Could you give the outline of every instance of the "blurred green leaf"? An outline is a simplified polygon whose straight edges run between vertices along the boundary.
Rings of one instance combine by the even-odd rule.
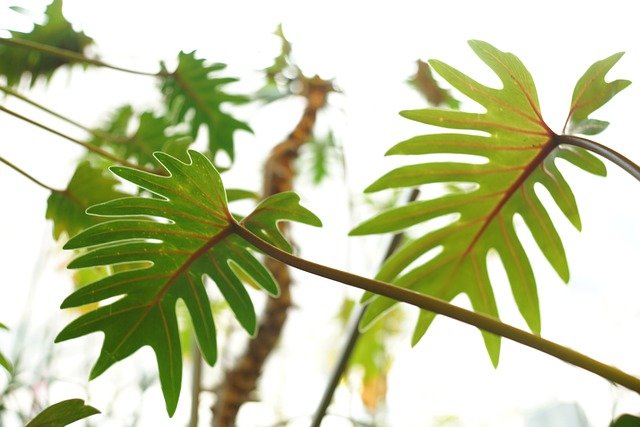
[[[629,86],[631,82],[627,80],[616,80],[611,82],[607,82],[603,79],[610,70],[619,60],[623,55],[622,51],[593,64],[578,81],[573,92],[572,100],[568,117],[565,125],[569,133],[589,135],[594,135],[601,132],[608,126],[608,122],[593,119],[589,119],[589,115],[601,107],[622,90]]]
[[[7,372],[12,373],[13,371],[13,366],[2,352],[0,352],[0,366],[7,370]],[[0,330],[5,329],[3,330],[7,330],[7,327],[2,323],[0,323]]]
[[[636,416],[628,414],[623,414],[611,423],[609,427],[640,427],[640,418]]]
[[[475,130],[482,134],[446,133],[417,136],[394,146],[387,154],[419,155],[430,154],[464,154],[482,157],[485,162],[430,162],[399,167],[380,178],[364,191],[371,192],[396,188],[408,188],[431,183],[464,183],[474,185],[464,192],[452,192],[427,200],[416,201],[383,212],[352,230],[352,235],[394,232],[450,214],[452,221],[438,229],[426,232],[404,245],[385,262],[375,278],[449,301],[464,292],[469,298],[474,310],[498,319],[498,311],[487,268],[487,256],[490,251],[497,252],[507,274],[516,304],[533,333],[540,333],[541,324],[537,287],[532,267],[515,229],[514,218],[518,214],[524,221],[547,260],[565,282],[569,280],[569,269],[562,241],[550,217],[533,188],[539,183],[546,188],[561,210],[576,228],[582,227],[573,192],[554,163],[557,158],[562,158],[591,173],[604,176],[607,172],[602,162],[584,150],[557,144],[555,134],[542,119],[536,89],[531,75],[515,55],[503,52],[484,42],[471,40],[470,47],[500,78],[503,87],[497,89],[485,86],[441,61],[430,60],[431,67],[454,87],[486,109],[486,113],[472,113],[438,109],[403,111],[403,117],[430,125],[452,129]],[[390,308],[396,301],[367,294],[364,300],[371,300],[361,326],[366,327]],[[493,364],[498,365],[500,337],[483,331],[485,343]],[[422,337],[435,317],[433,313],[422,311],[413,338],[414,344]],[[590,98],[608,99],[613,95],[607,86],[600,86],[610,94],[602,98],[597,91],[590,92]],[[583,118],[591,109],[575,108],[573,114]],[[418,261],[425,254],[433,254],[425,261]]]
[[[199,345],[205,360],[213,366],[217,356],[215,327],[208,298],[203,281],[205,275],[213,279],[242,326],[252,335],[256,330],[256,317],[252,302],[234,271],[240,268],[271,295],[278,295],[278,288],[270,273],[254,256],[252,247],[234,232],[236,223],[228,210],[225,192],[218,172],[203,154],[190,150],[187,164],[160,151],[154,154],[169,176],[158,175],[118,166],[110,167],[115,174],[155,195],[156,197],[132,197],[113,200],[90,208],[90,214],[115,218],[87,229],[73,238],[65,245],[65,249],[88,248],[87,252],[75,259],[68,267],[73,269],[107,265],[127,265],[133,263],[138,267],[119,272],[77,290],[62,303],[63,308],[76,307],[118,297],[115,301],[107,303],[71,322],[56,338],[58,342],[102,331],[105,337],[101,353],[89,376],[94,379],[116,362],[125,358],[144,346],[151,346],[156,355],[161,384],[169,414],[175,411],[181,387],[182,359],[175,307],[178,299],[182,300],[189,311]],[[299,205],[299,197],[293,193],[282,193],[264,200],[243,221],[243,227],[282,249],[290,252],[291,248],[276,224],[284,219],[314,225],[321,225],[316,216]]]
[[[207,64],[205,60],[196,58],[195,51],[190,53],[180,52],[178,58],[179,62],[175,71],[164,78],[161,87],[168,109],[175,119],[175,124],[183,122],[189,126],[191,139],[195,140],[202,126],[206,127],[208,132],[209,150],[214,160],[218,149],[226,152],[231,160],[234,161],[234,133],[239,130],[252,131],[247,123],[237,120],[223,110],[223,106],[228,104],[235,105],[247,103],[249,99],[245,96],[229,94],[223,91],[223,87],[238,80],[236,78],[226,77],[216,77],[217,73],[225,69],[226,65],[219,63]]]
[[[20,82],[23,77],[29,80],[29,84],[32,86],[40,79],[48,82],[56,70],[63,66],[73,64],[70,60],[33,50],[19,47],[0,44],[0,75],[6,77],[8,86],[14,86]],[[82,54],[87,47],[93,44],[93,40],[82,32],[76,32],[63,15],[63,0],[53,0],[45,12],[46,23],[44,25],[36,24],[30,33],[23,33],[15,31],[11,31],[12,38],[25,40],[59,48]]]
[[[47,408],[39,414],[24,427],[64,427],[79,420],[101,413],[96,408],[86,405],[82,399],[70,399],[55,404]]]
[[[85,212],[87,208],[95,204],[127,195],[114,187],[119,183],[113,176],[106,174],[103,168],[93,166],[87,161],[79,164],[67,187],[64,191],[58,191],[52,192],[47,201],[47,208],[45,217],[53,221],[53,237],[58,240],[64,231],[70,238],[82,230],[101,221],[99,217],[87,215]]]

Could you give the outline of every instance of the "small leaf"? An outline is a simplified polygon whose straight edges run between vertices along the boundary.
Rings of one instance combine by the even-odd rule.
[[[87,405],[80,399],[70,399],[55,404],[45,409],[24,427],[63,427],[101,412],[95,408]]]
[[[257,193],[252,191],[241,189],[227,189],[226,191],[227,199],[229,203],[236,201],[250,199],[257,200],[261,197]]]
[[[279,291],[271,274],[255,257],[253,247],[233,231],[239,226],[229,212],[225,193],[220,176],[207,157],[190,149],[188,164],[159,151],[153,155],[169,175],[158,175],[118,166],[110,167],[116,175],[155,195],[155,197],[126,197],[93,206],[88,210],[89,214],[114,218],[85,230],[67,242],[65,249],[88,249],[70,264],[68,268],[82,268],[117,264],[118,272],[75,291],[62,304],[63,308],[76,307],[103,301],[100,307],[81,316],[65,327],[56,338],[58,342],[101,331],[105,337],[101,353],[89,376],[94,379],[116,362],[125,358],[144,346],[150,346],[155,353],[168,414],[175,412],[181,387],[182,357],[176,312],[176,301],[181,298],[189,312],[197,340],[205,360],[212,366],[217,358],[215,327],[203,278],[208,275],[216,284],[241,325],[252,335],[256,329],[256,316],[252,301],[236,273],[240,270],[268,293],[276,296]],[[293,193],[282,193],[262,201],[251,214],[243,220],[243,225],[260,237],[286,249],[291,247],[277,227],[278,221],[289,220],[316,225],[320,223],[318,218],[299,204],[299,197]],[[114,297],[120,298],[107,303],[103,302]]]
[[[14,86],[20,82],[22,78],[28,79],[31,87],[40,79],[48,81],[57,69],[63,66],[73,64],[70,60],[29,49],[19,47],[0,44],[0,75],[6,77],[8,86]],[[82,54],[87,47],[93,44],[93,40],[82,32],[75,31],[71,23],[67,21],[62,12],[63,6],[63,0],[53,0],[45,12],[46,23],[44,25],[36,24],[30,33],[23,33],[11,31],[12,38],[48,45]]]
[[[565,128],[568,128],[568,133],[581,133],[587,135],[593,135],[598,133],[606,128],[605,122],[588,120],[589,115],[601,107],[622,90],[632,83],[627,80],[616,80],[611,82],[607,82],[603,79],[610,70],[619,60],[623,55],[622,51],[593,64],[578,81],[576,85],[573,93],[571,105]]]
[[[234,156],[233,136],[236,131],[243,130],[251,132],[251,128],[245,123],[236,119],[222,109],[224,105],[233,104],[243,104],[248,102],[248,98],[240,95],[232,95],[223,91],[224,86],[237,80],[236,78],[216,77],[217,73],[227,67],[221,63],[207,64],[204,59],[197,59],[194,52],[188,53],[180,52],[178,58],[178,65],[175,71],[163,80],[161,87],[168,110],[174,114],[176,123],[184,122],[188,124],[191,138],[195,140],[202,126],[206,126],[208,132],[209,150],[214,159],[218,150],[225,151],[233,162]]]
[[[640,427],[640,417],[635,416],[630,414],[623,414],[611,423],[609,427]]]
[[[577,123],[573,123],[569,130],[570,133],[574,134],[591,135],[595,135],[600,133],[604,131],[608,126],[609,122],[593,119],[585,119]]]
[[[92,205],[125,195],[126,194],[114,188],[119,183],[114,177],[105,174],[102,168],[93,166],[87,161],[79,164],[67,187],[64,191],[53,191],[47,201],[47,209],[45,217],[53,221],[53,237],[58,240],[64,232],[70,237],[82,230],[101,221],[98,217],[90,216],[85,213],[86,209]]]

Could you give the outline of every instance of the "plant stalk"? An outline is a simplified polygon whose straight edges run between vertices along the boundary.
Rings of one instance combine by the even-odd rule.
[[[58,189],[54,188],[47,185],[40,181],[9,161],[2,157],[0,157],[0,162],[6,165],[23,176],[37,185],[43,188],[52,192],[58,193],[62,193],[65,191]]]
[[[605,364],[571,349],[504,323],[494,318],[462,308],[439,299],[407,289],[376,280],[367,278],[319,264],[295,256],[279,249],[262,240],[238,223],[231,224],[237,234],[267,255],[298,269],[354,287],[418,307],[425,310],[448,317],[511,340],[540,351],[566,362],[586,370],[640,394],[640,379],[609,365]]]
[[[64,134],[36,121],[26,117],[18,113],[8,109],[3,106],[0,106],[0,111],[4,112],[15,117],[67,140],[83,147],[89,151],[120,164],[129,167],[139,170],[150,172],[143,167],[142,167],[112,154],[107,151]]]
[[[43,105],[38,103],[23,95],[4,85],[0,85],[0,90],[9,95],[14,97],[47,113],[82,130],[96,137],[106,139],[115,142],[125,142],[129,141],[129,138],[113,135],[90,128],[70,118],[56,112]]]
[[[640,181],[640,167],[634,162],[623,155],[612,149],[594,141],[584,138],[572,135],[558,135],[558,143],[580,147],[597,154],[609,160],[620,167],[636,179]]]
[[[163,77],[169,74],[163,71],[154,73],[130,69],[112,65],[98,59],[90,58],[84,56],[73,51],[68,50],[19,38],[6,38],[0,37],[0,44],[1,44],[38,51],[42,53],[66,59],[70,61],[98,66],[132,74],[155,77]]]
[[[339,359],[335,366],[312,421],[311,427],[319,427],[323,419],[332,400],[340,380],[345,372],[350,358],[354,350],[361,333],[359,327],[360,322],[365,314],[366,306],[359,306],[359,308],[350,325],[348,337]],[[397,249],[402,241],[404,233],[397,233],[393,235],[383,259],[384,263]],[[420,194],[420,190],[416,188],[412,190],[407,202],[410,203],[415,201]]]

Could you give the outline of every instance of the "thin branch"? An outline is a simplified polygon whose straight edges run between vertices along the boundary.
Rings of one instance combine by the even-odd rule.
[[[191,403],[189,427],[197,427],[199,418],[200,395],[202,391],[202,366],[203,362],[201,353],[197,343],[196,337],[194,335],[192,346],[192,357],[193,369],[192,374]]]
[[[57,189],[47,185],[40,181],[23,170],[9,161],[2,157],[0,157],[0,163],[3,163],[21,175],[37,185],[43,188],[52,192],[61,193],[63,192],[63,190]]]
[[[329,381],[326,387],[313,419],[311,427],[319,427],[333,398],[337,387],[347,367],[348,362],[354,350],[361,333],[359,327],[360,322],[365,314],[366,305],[359,307],[358,312],[354,317],[349,329],[349,334],[345,345],[335,366]],[[393,235],[383,259],[384,263],[398,248],[403,238],[403,233],[397,233]],[[410,203],[416,200],[420,193],[419,189],[412,189],[412,191],[406,203]]]
[[[126,142],[130,140],[128,137],[121,137],[94,129],[92,129],[72,119],[62,115],[40,104],[4,85],[0,85],[0,90],[7,94],[31,105],[47,113],[80,129],[96,137],[106,139],[115,142]]]
[[[19,38],[4,38],[0,37],[0,44],[1,44],[38,51],[42,53],[66,59],[70,61],[93,65],[120,71],[127,73],[146,76],[157,77],[163,77],[168,75],[169,73],[163,70],[155,73],[130,69],[112,65],[100,60],[86,57],[83,55],[73,51],[64,49]]]
[[[120,164],[126,166],[136,169],[149,172],[148,170],[140,166],[130,162],[91,144],[86,143],[55,130],[47,126],[4,107],[5,106],[0,106],[0,111],[4,112],[8,114],[56,135],[83,147],[89,151]]]
[[[617,165],[636,179],[640,181],[640,166],[639,166],[631,160],[612,149],[589,139],[571,135],[560,135],[558,138],[558,143],[580,147],[597,154],[609,160]]]
[[[540,351],[600,376],[640,394],[640,379],[611,366],[598,361],[573,350],[504,323],[492,317],[462,308],[437,298],[376,280],[367,278],[319,264],[295,256],[271,245],[255,235],[238,223],[233,223],[232,227],[236,233],[248,242],[271,257],[301,270],[402,302],[448,317],[511,340]]]

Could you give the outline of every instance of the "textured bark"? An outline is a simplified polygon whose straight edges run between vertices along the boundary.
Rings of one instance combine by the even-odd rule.
[[[249,342],[244,354],[237,361],[234,367],[226,372],[224,380],[219,389],[216,402],[213,408],[213,427],[233,427],[241,405],[250,400],[251,394],[255,389],[266,359],[276,346],[287,317],[287,313],[292,304],[290,291],[291,279],[288,267],[284,264],[268,258],[265,265],[272,273],[279,285],[281,293],[278,298],[270,298],[267,302],[255,338]],[[298,156],[300,147],[311,138],[318,111],[326,105],[328,93],[333,89],[331,83],[316,77],[305,80],[303,93],[307,101],[303,115],[289,136],[273,148],[265,164],[263,192],[264,197],[293,189],[294,169],[294,162]],[[286,223],[282,223],[281,228],[286,235]]]

